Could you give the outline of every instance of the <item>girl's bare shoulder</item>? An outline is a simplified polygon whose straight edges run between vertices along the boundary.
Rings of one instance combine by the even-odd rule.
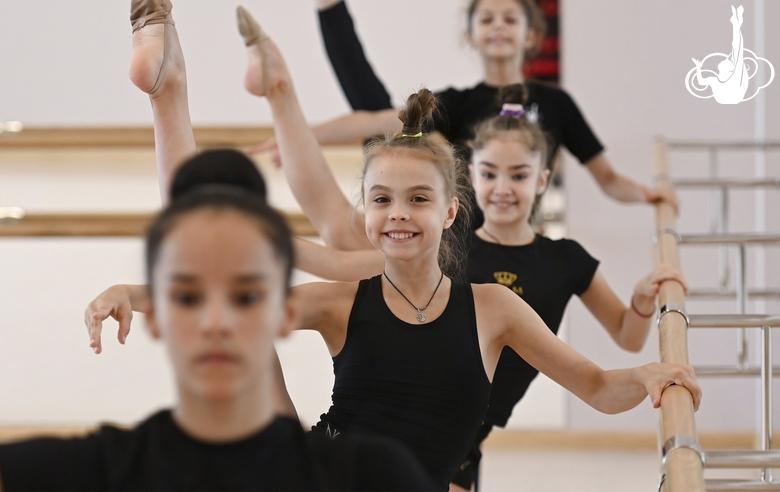
[[[509,303],[515,302],[519,299],[516,294],[502,285],[494,283],[487,283],[485,284],[471,284],[472,290],[476,305],[480,306],[484,305],[487,306],[496,304],[500,304],[504,305],[508,302]]]

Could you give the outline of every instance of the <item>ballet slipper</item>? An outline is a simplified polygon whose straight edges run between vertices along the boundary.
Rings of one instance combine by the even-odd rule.
[[[239,31],[248,49],[249,63],[244,82],[245,88],[252,94],[271,98],[277,94],[285,93],[291,87],[291,83],[286,65],[282,56],[275,44],[265,33],[260,26],[245,8],[240,5],[237,9],[237,19]]]
[[[248,47],[254,44],[259,44],[268,39],[260,26],[247,10],[242,6],[237,6],[237,18],[239,33],[243,38],[246,46]]]
[[[159,69],[154,84],[150,90],[143,90],[152,96],[160,87],[164,78],[165,69],[169,58],[170,44],[172,37],[170,30],[175,24],[171,16],[172,4],[170,0],[131,0],[131,14],[130,18],[133,34],[148,25],[163,24],[163,54]]]

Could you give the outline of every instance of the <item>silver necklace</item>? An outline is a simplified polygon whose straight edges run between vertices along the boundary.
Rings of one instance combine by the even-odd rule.
[[[398,292],[413,308],[417,310],[417,318],[420,323],[424,323],[426,320],[426,316],[421,312],[427,308],[435,296],[442,282],[444,274],[442,270],[442,273],[440,279],[430,299],[424,306],[420,307],[415,306],[403,293],[394,283],[390,280],[385,271],[383,271],[383,274],[388,281]]]
[[[490,238],[495,241],[496,244],[501,245],[503,245],[502,244],[499,239],[488,231],[483,224],[482,228],[483,232]]]

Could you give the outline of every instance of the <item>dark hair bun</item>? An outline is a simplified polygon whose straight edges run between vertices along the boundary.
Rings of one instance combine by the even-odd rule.
[[[403,124],[402,134],[416,134],[420,132],[428,130],[433,119],[433,115],[437,108],[438,104],[438,98],[429,90],[424,88],[412,94],[407,98],[406,107],[399,112],[399,118]]]
[[[513,85],[504,86],[499,90],[498,97],[501,104],[518,104],[523,105],[527,104],[528,94],[526,87],[522,84],[511,84]]]
[[[253,161],[241,152],[231,149],[216,149],[202,152],[189,159],[178,169],[171,184],[170,195],[171,200],[175,200],[190,191],[202,186],[215,184],[233,186],[249,192],[260,197],[264,201],[266,201],[266,186],[265,181]]]

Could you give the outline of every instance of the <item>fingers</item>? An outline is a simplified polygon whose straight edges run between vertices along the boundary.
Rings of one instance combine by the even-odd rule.
[[[282,166],[281,158],[279,153],[278,150],[274,150],[271,160],[275,168],[280,169]]]
[[[700,405],[702,396],[702,392],[695,375],[695,372],[691,366],[685,365],[665,365],[668,369],[666,377],[661,380],[664,381],[663,387],[654,383],[649,386],[648,391],[654,408],[659,408],[661,403],[662,394],[669,386],[680,386],[686,388],[691,394],[694,411],[697,411]]]
[[[131,323],[133,316],[132,311],[129,305],[123,305],[117,312],[115,316],[119,324],[118,336],[118,340],[121,344],[125,344],[128,335],[130,331]]]
[[[111,316],[119,322],[118,338],[119,342],[124,344],[129,333],[133,315],[130,300],[121,286],[113,286],[105,291],[89,304],[84,314],[84,319],[90,340],[89,345],[97,355],[102,352],[102,322]]]
[[[101,335],[102,329],[102,321],[106,319],[109,314],[107,310],[91,310],[89,307],[85,313],[85,322],[90,340],[89,345],[93,350],[95,354],[100,354],[102,351]]]
[[[687,296],[689,288],[687,282],[681,273],[676,269],[670,265],[666,264],[661,264],[651,275],[651,282],[655,288],[655,292],[657,293],[662,283],[668,281],[673,281],[679,283],[683,288]]]
[[[647,201],[651,203],[665,202],[673,207],[676,216],[679,214],[679,200],[673,189],[666,186],[662,186],[648,190]]]

